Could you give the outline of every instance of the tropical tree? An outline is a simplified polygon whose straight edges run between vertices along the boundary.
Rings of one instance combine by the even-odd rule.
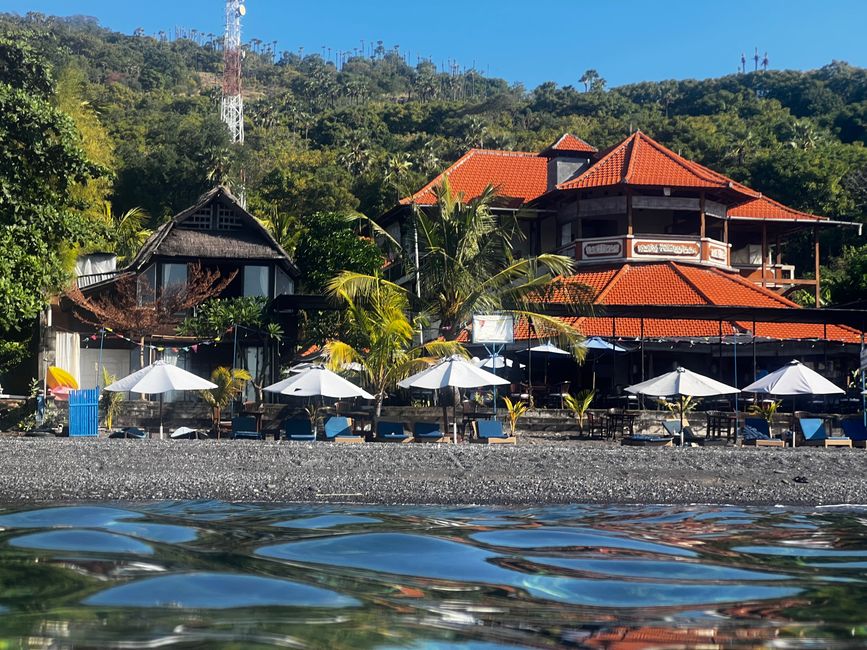
[[[578,421],[579,434],[583,435],[584,431],[584,422],[586,415],[589,410],[595,395],[595,391],[586,389],[575,395],[568,394],[564,396],[564,404],[573,414]]]
[[[375,396],[374,431],[380,415],[382,403],[390,390],[394,389],[397,383],[436,359],[454,354],[467,355],[461,345],[452,341],[431,341],[422,345],[413,345],[413,335],[419,325],[418,321],[411,321],[409,315],[409,296],[406,289],[377,276],[362,276],[348,271],[340,274],[328,284],[327,293],[346,307],[347,329],[353,342],[333,340],[326,344],[325,351],[330,369],[340,371],[351,363],[360,363],[363,382]]]
[[[104,421],[106,429],[111,429],[115,418],[120,410],[121,404],[124,398],[124,393],[116,391],[106,391],[103,389],[100,399],[99,407],[103,410]],[[102,366],[102,373],[103,387],[107,386],[116,381],[117,377],[109,373],[106,367]]]
[[[528,405],[522,401],[513,401],[507,397],[502,398],[506,408],[510,430],[510,434],[513,438],[516,435],[517,423],[520,418],[525,415],[528,409]]]
[[[420,253],[417,266],[415,258],[401,249],[400,244],[375,224],[371,226],[392,246],[398,249],[410,270],[415,272],[415,311],[437,327],[436,337],[454,341],[471,322],[473,315],[496,312],[509,313],[519,319],[532,319],[535,330],[540,336],[557,337],[572,348],[577,359],[583,358],[580,333],[563,320],[540,313],[533,308],[543,301],[555,285],[554,278],[572,274],[574,260],[563,255],[547,254],[517,258],[513,256],[513,241],[521,235],[515,218],[495,215],[492,209],[496,199],[495,189],[489,185],[477,198],[465,203],[462,194],[453,192],[448,179],[444,178],[442,183],[435,188],[436,204],[432,210],[414,205],[414,224],[417,230]],[[580,285],[572,285],[572,303],[577,311],[588,309],[588,290]],[[344,278],[344,284],[360,294],[371,285],[371,276],[357,275]]]
[[[107,201],[104,204],[104,214],[103,218],[108,228],[108,236],[119,259],[128,262],[135,256],[148,237],[153,233],[145,227],[148,217],[147,213],[141,208],[137,207],[132,208],[122,213],[113,212],[111,203]]]
[[[211,382],[216,384],[216,388],[200,391],[201,398],[212,408],[212,427],[215,434],[219,438],[219,424],[222,412],[244,389],[246,382],[253,380],[248,370],[237,368],[230,368],[221,366],[214,369],[211,375]]]

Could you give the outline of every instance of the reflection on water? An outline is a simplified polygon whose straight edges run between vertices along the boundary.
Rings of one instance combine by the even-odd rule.
[[[867,600],[867,511],[856,509],[814,509],[630,506],[567,506],[528,508],[247,505],[212,502],[172,502],[151,504],[62,505],[27,509],[0,509],[0,647],[392,648],[485,650],[494,648],[859,647],[867,645],[864,611]]]

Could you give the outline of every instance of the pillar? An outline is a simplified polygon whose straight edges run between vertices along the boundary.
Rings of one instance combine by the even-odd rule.
[[[632,198],[632,194],[631,190],[627,189],[626,194],[626,201],[627,223],[627,235],[632,237],[633,233],[633,217]]]
[[[761,285],[763,288],[767,286],[766,278],[768,250],[767,235],[767,225],[763,221],[762,226],[761,263]]]
[[[820,297],[821,293],[820,288],[820,261],[819,238],[819,234],[818,227],[814,227],[814,254],[815,276],[815,306],[820,308]]]

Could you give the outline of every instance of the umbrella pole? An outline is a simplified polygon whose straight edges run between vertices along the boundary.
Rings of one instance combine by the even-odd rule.
[[[679,407],[680,415],[680,428],[681,444],[681,448],[683,448],[685,443],[684,420],[684,404],[682,396],[680,399],[680,409]]]
[[[163,399],[164,393],[160,393],[159,400],[159,438],[163,440]]]

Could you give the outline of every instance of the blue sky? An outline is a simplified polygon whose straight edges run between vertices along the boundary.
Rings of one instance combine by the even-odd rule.
[[[378,40],[409,53],[413,63],[420,54],[439,64],[454,60],[464,67],[475,65],[484,72],[533,87],[546,80],[577,86],[584,69],[594,68],[613,85],[645,80],[700,78],[734,73],[743,51],[750,61],[755,47],[768,52],[771,68],[815,69],[835,59],[867,67],[867,38],[862,37],[867,19],[867,0],[731,0],[727,2],[712,0],[506,0],[315,0],[247,0],[248,12],[243,25],[244,40],[255,37],[267,42],[278,40],[278,49],[321,53],[323,47],[347,50]],[[105,27],[127,33],[140,26],[150,34],[180,26],[208,32],[222,32],[224,2],[215,0],[0,0],[0,10],[19,13],[35,11],[57,15],[95,15]]]

